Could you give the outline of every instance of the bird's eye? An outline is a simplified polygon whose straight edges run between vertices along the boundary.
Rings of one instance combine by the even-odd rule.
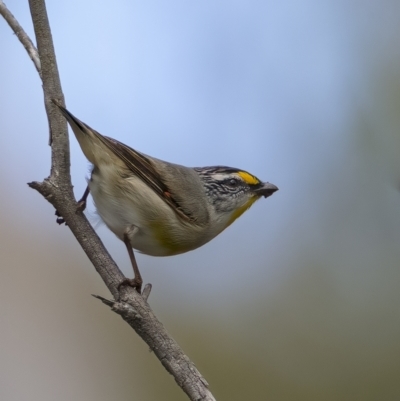
[[[238,186],[238,181],[235,179],[230,179],[228,180],[227,181],[227,185],[234,188]]]

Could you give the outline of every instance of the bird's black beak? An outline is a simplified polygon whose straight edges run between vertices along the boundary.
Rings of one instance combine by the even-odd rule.
[[[255,193],[260,196],[264,196],[266,198],[270,196],[275,192],[278,191],[279,188],[273,184],[266,182],[267,183],[258,184],[260,185],[256,188],[254,190]]]

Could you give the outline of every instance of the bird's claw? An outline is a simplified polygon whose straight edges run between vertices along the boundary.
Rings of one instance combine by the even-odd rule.
[[[129,286],[134,288],[139,294],[141,294],[142,280],[135,278],[132,279],[126,278],[124,280],[119,283],[117,287],[118,291],[120,291],[121,287],[125,286]]]

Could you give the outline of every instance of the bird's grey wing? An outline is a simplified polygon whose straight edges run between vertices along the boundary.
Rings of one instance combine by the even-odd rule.
[[[182,218],[188,221],[192,220],[192,216],[184,211],[178,201],[172,196],[170,191],[163,179],[161,175],[154,166],[150,159],[126,145],[112,138],[101,135],[99,139],[119,158],[134,175],[138,177],[144,182],[162,199]]]

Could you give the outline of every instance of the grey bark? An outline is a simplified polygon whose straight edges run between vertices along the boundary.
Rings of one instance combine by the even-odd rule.
[[[97,296],[116,313],[122,317],[148,345],[169,373],[173,375],[177,383],[192,401],[215,401],[204,378],[178,345],[167,332],[162,324],[157,318],[146,301],[148,293],[143,297],[130,287],[122,287],[121,292],[118,291],[118,285],[124,278],[122,273],[87,220],[84,214],[77,209],[77,203],[73,194],[70,173],[70,159],[67,123],[51,100],[56,99],[64,106],[64,97],[62,91],[49,23],[44,0],[29,0],[29,4],[37,43],[37,50],[29,38],[1,0],[0,1],[0,13],[8,23],[26,49],[42,79],[46,113],[48,118],[52,155],[50,176],[46,178],[41,182],[37,181],[27,184],[42,195],[58,210],[115,299],[107,300]]]

